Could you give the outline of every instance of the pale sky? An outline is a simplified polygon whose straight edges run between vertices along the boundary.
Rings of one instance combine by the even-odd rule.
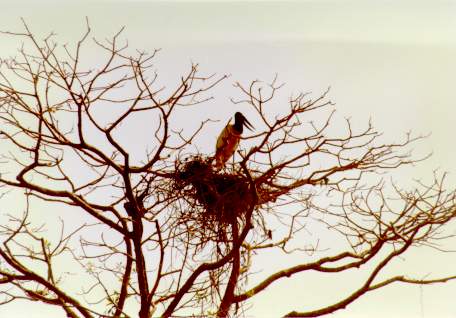
[[[58,1],[23,2],[1,1],[0,26],[2,30],[21,31],[19,17],[24,17],[32,30],[41,35],[55,30],[61,43],[73,43],[82,33],[88,16],[95,38],[107,38],[116,33],[122,25],[127,27],[123,35],[130,47],[151,51],[155,48],[162,48],[157,60],[157,69],[164,77],[164,82],[172,80],[188,67],[190,61],[198,62],[206,73],[231,74],[230,80],[214,91],[215,100],[208,104],[207,112],[195,121],[209,117],[225,122],[237,108],[228,101],[235,92],[231,86],[234,81],[248,82],[255,79],[269,80],[277,73],[281,81],[287,82],[283,92],[312,91],[317,95],[331,85],[330,99],[334,101],[341,116],[351,117],[354,122],[365,123],[371,118],[376,128],[392,139],[410,130],[422,134],[433,133],[417,149],[418,153],[433,152],[433,157],[415,168],[407,170],[394,178],[403,181],[431,177],[433,169],[450,172],[448,187],[456,183],[456,170],[453,165],[456,155],[452,131],[456,116],[456,77],[456,1],[376,1],[360,0],[338,1],[240,1],[236,2],[214,1],[104,1],[72,1],[63,5]],[[456,281],[448,284],[422,287],[395,285],[365,296],[345,309],[332,314],[334,318],[355,317],[442,318],[456,316],[454,301]],[[253,308],[248,313],[254,317],[277,317],[290,311],[310,309],[306,304],[322,305],[341,296],[339,292],[349,287],[353,276],[324,278],[300,275],[278,282],[251,302]],[[430,273],[454,273],[456,254],[438,255],[419,249],[406,263],[423,277]],[[14,303],[0,308],[0,317],[64,317],[61,311],[37,311],[35,304]],[[1,56],[12,53],[18,44],[1,38]],[[201,140],[200,151],[212,151],[213,139]],[[183,118],[177,124],[186,127],[189,118]],[[89,50],[91,60],[96,63],[98,56]],[[221,129],[217,126],[212,126],[214,135]]]

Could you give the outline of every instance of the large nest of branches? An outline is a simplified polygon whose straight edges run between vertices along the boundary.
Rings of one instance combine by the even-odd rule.
[[[200,241],[205,242],[212,240],[226,242],[232,240],[230,228],[236,222],[245,222],[245,215],[250,208],[256,204],[256,197],[250,186],[249,180],[246,176],[236,172],[220,172],[215,170],[211,163],[211,159],[195,156],[176,163],[176,169],[173,188],[188,205],[188,209],[180,209],[179,223],[192,228],[194,234],[200,236]]]

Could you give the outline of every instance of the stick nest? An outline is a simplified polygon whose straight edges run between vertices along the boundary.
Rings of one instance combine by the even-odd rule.
[[[195,156],[176,163],[176,173],[173,186],[176,193],[178,195],[187,202],[188,209],[179,209],[179,223],[191,228],[194,235],[198,236],[202,243],[209,241],[217,241],[227,242],[231,240],[230,230],[231,226],[234,222],[242,223],[246,222],[245,215],[250,207],[255,204],[256,197],[250,187],[249,179],[245,176],[236,172],[221,172],[217,171],[212,167],[211,159]]]

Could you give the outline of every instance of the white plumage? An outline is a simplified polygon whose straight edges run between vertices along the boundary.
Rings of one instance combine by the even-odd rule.
[[[251,130],[252,125],[250,123],[240,112],[235,112],[235,120],[234,124],[227,123],[217,139],[216,148],[216,152],[215,157],[216,163],[215,165],[217,169],[223,168],[228,160],[234,153],[238,147],[243,130],[244,125]]]

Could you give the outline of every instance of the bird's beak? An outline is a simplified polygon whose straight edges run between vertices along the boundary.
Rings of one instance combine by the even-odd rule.
[[[244,123],[243,123],[245,127],[249,129],[251,131],[255,130],[254,129],[253,125],[244,117]]]

